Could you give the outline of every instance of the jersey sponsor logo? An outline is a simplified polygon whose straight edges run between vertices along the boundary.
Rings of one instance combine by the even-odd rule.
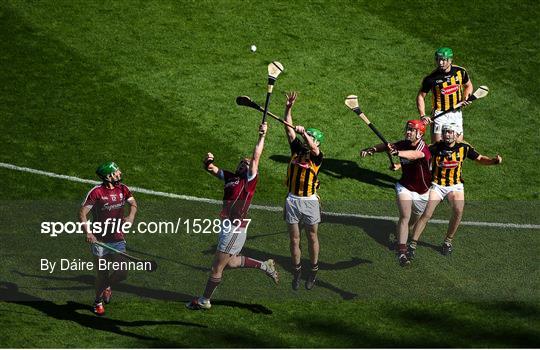
[[[101,209],[103,211],[110,211],[120,209],[124,206],[124,203],[110,204],[108,202],[106,203],[105,203]]]
[[[442,168],[447,169],[454,169],[458,167],[459,163],[458,161],[444,161],[441,165]]]
[[[112,201],[116,201],[117,199],[115,194],[112,194],[111,197]]]
[[[457,92],[459,88],[459,85],[455,84],[456,85],[451,85],[447,87],[441,89],[441,93],[444,95],[449,95],[453,94]]]
[[[233,186],[238,185],[240,181],[239,178],[236,178],[235,180],[227,182],[224,186],[225,188]]]

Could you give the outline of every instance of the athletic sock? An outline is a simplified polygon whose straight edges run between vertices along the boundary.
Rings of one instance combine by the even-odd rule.
[[[221,278],[217,278],[209,277],[208,281],[207,282],[203,296],[206,299],[211,299],[213,293],[218,286],[221,282],[222,279]]]
[[[317,273],[319,269],[319,267],[318,262],[314,264],[311,264],[311,272],[312,276],[315,276]]]
[[[417,247],[417,243],[419,243],[415,240],[411,240],[409,244],[409,245],[411,249],[416,249]]]
[[[405,244],[399,244],[398,246],[398,250],[400,254],[405,254],[407,251],[407,245]]]
[[[302,267],[301,263],[299,264],[293,265],[294,274],[297,275],[301,274]]]
[[[445,238],[444,242],[448,244],[449,245],[453,244],[452,243],[453,238],[445,237]]]
[[[266,266],[263,262],[249,257],[241,256],[241,263],[240,267],[243,268],[258,268],[263,270],[266,271]]]

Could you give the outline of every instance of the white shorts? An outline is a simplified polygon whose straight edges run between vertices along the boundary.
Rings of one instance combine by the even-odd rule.
[[[456,124],[458,129],[457,132],[463,136],[463,123],[462,112],[463,111],[459,110],[454,112],[449,112],[443,116],[434,120],[434,125],[433,130],[434,134],[442,134],[442,126],[446,124],[452,123]],[[435,117],[443,111],[435,111],[434,117]]]
[[[464,187],[463,183],[458,184],[449,186],[441,186],[437,184],[433,183],[432,182],[432,187],[431,185],[430,191],[433,191],[438,194],[442,201],[443,200],[444,200],[447,195],[452,192],[464,192]]]
[[[285,221],[289,224],[297,224],[301,222],[308,225],[314,225],[320,223],[321,219],[319,201],[317,195],[313,195],[308,197],[301,197],[289,194],[286,199],[284,215],[285,213]]]
[[[415,215],[421,215],[424,211],[426,207],[429,197],[429,191],[423,194],[419,194],[418,192],[411,191],[409,190],[398,182],[395,187],[397,197],[398,196],[406,194],[412,201],[412,210]]]
[[[224,225],[222,221],[221,227],[221,231],[219,235],[219,239],[217,249],[219,251],[227,254],[236,255],[240,253],[246,240],[247,232],[247,228],[245,227],[230,225]]]

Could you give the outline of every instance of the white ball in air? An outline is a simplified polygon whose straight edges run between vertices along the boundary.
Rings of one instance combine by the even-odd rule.
[[[251,45],[250,50],[252,52],[256,52],[257,48],[255,45]]]

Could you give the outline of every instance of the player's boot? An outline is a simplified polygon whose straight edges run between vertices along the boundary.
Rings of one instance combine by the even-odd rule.
[[[265,272],[267,276],[269,276],[277,285],[279,282],[279,274],[275,266],[275,263],[273,259],[268,259],[270,260],[266,260],[263,264],[267,265],[266,266],[266,270]]]
[[[407,258],[412,261],[416,256],[416,244],[413,244],[411,241],[408,245],[407,254]]]
[[[100,298],[100,300],[96,300],[93,305],[93,313],[98,316],[103,316],[105,313],[105,309],[103,305],[103,302]]]
[[[293,290],[298,290],[300,286],[301,278],[301,269],[297,270],[295,270],[293,274],[292,287]]]
[[[447,256],[448,256],[452,253],[453,249],[452,243],[448,242],[444,242],[441,247],[441,251],[442,255]]]
[[[186,304],[186,308],[190,309],[191,310],[207,310],[211,308],[211,305],[210,300],[202,298],[203,297],[194,297],[190,302]]]
[[[112,296],[112,291],[111,287],[107,287],[103,292],[103,301],[105,304],[109,304],[111,300]]]
[[[408,266],[412,263],[411,262],[407,256],[407,254],[403,253],[399,253],[398,256],[398,261],[400,265],[401,266],[403,267]]]
[[[309,290],[313,289],[314,285],[315,285],[317,272],[315,271],[316,272],[311,271],[309,275],[307,279],[306,278],[305,287],[308,291]]]

